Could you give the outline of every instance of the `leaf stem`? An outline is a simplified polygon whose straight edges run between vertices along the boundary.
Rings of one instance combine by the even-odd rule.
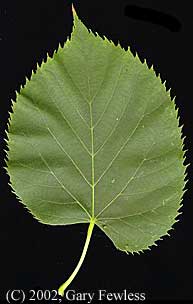
[[[73,280],[77,274],[85,258],[90,241],[92,234],[93,229],[95,224],[95,218],[91,218],[91,220],[88,229],[87,233],[87,237],[85,243],[82,253],[82,254],[78,263],[76,267],[73,272],[67,280],[67,281],[60,286],[58,290],[58,294],[61,296],[64,296],[64,292],[65,290]]]

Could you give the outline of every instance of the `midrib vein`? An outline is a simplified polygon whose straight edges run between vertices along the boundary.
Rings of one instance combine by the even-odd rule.
[[[89,75],[89,71],[87,69],[87,79],[89,98],[89,104],[90,122],[90,128],[91,146],[91,215],[94,220],[94,214],[95,192],[95,166],[94,159],[95,155],[94,146],[94,130],[93,121],[92,104],[93,98],[91,98],[91,91]]]
[[[93,123],[92,108],[92,104],[91,102],[89,106],[90,110],[90,126],[91,142],[91,180],[92,196],[91,200],[92,202],[92,216],[94,219],[94,209],[95,193],[95,173],[94,166],[95,168],[94,159],[95,155],[94,148],[94,132]]]

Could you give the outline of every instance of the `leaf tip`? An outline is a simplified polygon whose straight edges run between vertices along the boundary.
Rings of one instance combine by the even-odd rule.
[[[72,10],[73,16],[77,16],[77,15],[73,2],[72,4]]]

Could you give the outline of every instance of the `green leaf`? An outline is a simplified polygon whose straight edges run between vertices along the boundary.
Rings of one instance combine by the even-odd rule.
[[[8,137],[8,171],[13,189],[21,201],[40,222],[52,225],[63,225],[81,223],[90,223],[87,239],[81,261],[73,274],[75,276],[85,256],[94,224],[101,228],[118,249],[127,252],[139,252],[150,247],[162,236],[167,234],[175,222],[183,193],[185,174],[183,144],[175,105],[160,78],[156,76],[155,72],[128,51],[90,32],[75,15],[73,32],[70,40],[50,58],[38,68],[17,96],[17,101],[13,105],[13,113],[10,117],[10,123]],[[61,295],[73,278],[59,291]]]

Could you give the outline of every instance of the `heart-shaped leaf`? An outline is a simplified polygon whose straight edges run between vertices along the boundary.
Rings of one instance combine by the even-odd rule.
[[[81,259],[74,273],[58,292],[62,294],[77,272],[85,256],[94,224],[102,229],[118,249],[127,252],[138,252],[147,249],[170,230],[177,217],[184,186],[185,168],[183,164],[183,145],[175,105],[160,78],[156,76],[153,69],[149,69],[146,63],[142,64],[138,57],[105,39],[90,33],[75,14],[73,32],[70,40],[42,65],[21,90],[13,107],[13,114],[11,114],[8,138],[8,171],[13,189],[23,203],[40,222],[52,225],[66,225],[80,223],[90,223],[87,238]]]

